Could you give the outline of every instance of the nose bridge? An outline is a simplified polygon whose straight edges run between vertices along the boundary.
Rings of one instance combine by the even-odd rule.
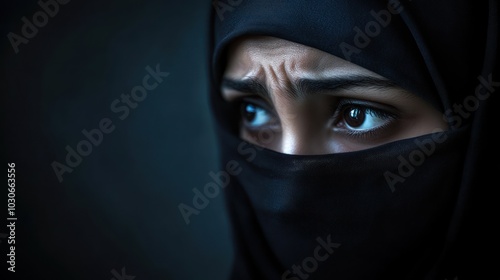
[[[281,153],[299,155],[306,155],[321,154],[325,153],[325,144],[321,140],[322,138],[317,136],[317,134],[303,133],[294,133],[286,129],[284,129],[282,137],[281,136],[280,151]]]
[[[321,120],[314,118],[314,115],[308,109],[304,108],[298,102],[289,102],[279,113],[281,121],[282,136],[281,137],[280,149],[281,153],[302,155],[309,154],[318,154],[325,153],[326,144],[324,135],[325,131],[321,124]]]
[[[301,100],[294,98],[295,94],[290,94],[293,90],[293,71],[289,71],[292,67],[288,66],[286,59],[278,63],[274,62],[262,66],[260,70],[265,73],[266,81],[266,85],[270,91],[273,103],[281,123],[281,135],[277,148],[280,152],[288,154],[304,155],[309,154],[324,154],[326,145],[321,124],[322,119],[314,112],[314,107],[305,100]]]
[[[307,140],[302,138],[297,135],[294,134],[288,130],[284,129],[283,132],[280,145],[280,152],[287,154],[306,154],[309,150],[305,144]]]

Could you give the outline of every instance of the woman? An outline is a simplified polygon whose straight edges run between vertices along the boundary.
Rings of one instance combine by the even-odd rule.
[[[284,1],[254,0],[242,1],[214,2],[211,31],[211,99],[219,136],[222,165],[235,165],[225,192],[234,232],[235,258],[231,279],[470,279],[485,272],[488,267],[482,260],[475,265],[493,239],[488,239],[489,223],[477,219],[492,211],[483,200],[486,196],[480,182],[491,179],[499,163],[488,164],[493,158],[494,145],[489,134],[495,127],[493,111],[498,102],[495,92],[500,84],[498,74],[498,1],[370,1]]]

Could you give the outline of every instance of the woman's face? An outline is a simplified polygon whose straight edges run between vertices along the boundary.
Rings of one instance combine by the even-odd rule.
[[[240,135],[242,139],[257,145],[286,154],[322,154],[346,152],[366,149],[397,140],[413,137],[441,130],[446,130],[447,126],[440,112],[417,96],[399,87],[389,80],[364,68],[322,51],[296,43],[272,37],[259,36],[242,38],[230,46],[221,88],[224,99],[240,107]]]

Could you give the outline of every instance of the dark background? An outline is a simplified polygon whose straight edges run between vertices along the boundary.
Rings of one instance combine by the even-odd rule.
[[[2,110],[4,114],[5,162],[16,163],[16,273],[7,272],[7,187],[2,190],[0,241],[1,279],[136,279],[226,279],[231,262],[230,234],[222,194],[212,199],[208,205],[186,225],[177,206],[181,203],[192,205],[193,188],[201,189],[213,179],[207,173],[218,170],[216,145],[208,103],[207,44],[208,18],[212,1],[142,1],[136,0],[90,1],[73,0],[66,4],[59,4],[59,11],[25,44],[20,44],[17,55],[8,38],[10,31],[22,37],[23,16],[32,21],[34,13],[42,10],[36,0],[24,1],[2,1]],[[81,130],[97,129],[102,118],[109,118],[116,129],[102,137],[102,141],[70,172],[64,174],[60,183],[51,165],[55,161],[66,165],[67,145],[75,149],[79,142],[86,139]],[[155,70],[157,63],[162,72],[170,73],[156,89],[149,91],[146,98],[122,120],[109,106],[122,94],[130,94],[133,87],[141,85],[148,65]]]

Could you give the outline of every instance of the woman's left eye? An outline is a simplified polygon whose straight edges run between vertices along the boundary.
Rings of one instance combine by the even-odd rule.
[[[396,118],[395,114],[381,109],[375,108],[365,104],[359,104],[347,102],[344,104],[340,103],[335,114],[335,122],[334,124],[336,129],[345,130],[351,134],[359,134],[376,131],[392,123]]]

